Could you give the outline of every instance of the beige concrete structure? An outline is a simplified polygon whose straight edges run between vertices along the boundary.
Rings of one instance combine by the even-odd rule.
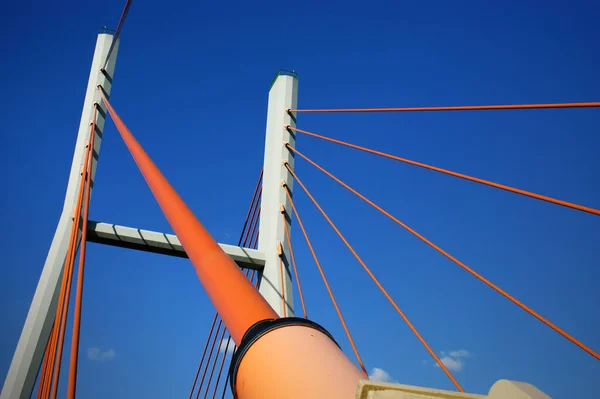
[[[384,383],[367,380],[361,380],[355,398],[358,399],[550,399],[550,397],[532,385],[527,383],[505,380],[498,380],[492,387],[487,395],[473,394],[442,390],[399,384]]]

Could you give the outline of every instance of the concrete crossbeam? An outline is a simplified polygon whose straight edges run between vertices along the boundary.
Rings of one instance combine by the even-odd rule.
[[[92,242],[148,252],[156,253],[185,258],[188,256],[176,235],[163,233],[116,225],[108,223],[89,221],[87,237],[89,242]],[[223,251],[242,268],[261,270],[265,264],[265,257],[263,253],[257,250],[224,244],[219,244]]]

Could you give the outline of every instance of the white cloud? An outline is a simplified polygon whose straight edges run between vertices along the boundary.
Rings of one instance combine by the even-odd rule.
[[[440,360],[450,371],[459,372],[464,368],[465,364],[465,359],[470,357],[472,355],[467,350],[461,349],[462,350],[442,351],[440,353],[441,357]],[[435,366],[440,367],[436,362]]]
[[[219,352],[222,353],[224,353],[226,349],[227,350],[227,354],[229,354],[233,353],[235,344],[232,339],[230,342],[228,347],[227,345],[228,339],[226,339],[224,338],[220,345]]]
[[[458,350],[454,351],[450,351],[449,354],[450,357],[458,358],[465,357],[470,357],[470,353],[468,351],[464,350]]]
[[[105,351],[103,351],[99,348],[88,348],[87,351],[88,359],[92,360],[103,361],[115,359],[116,353],[112,347]]]
[[[373,381],[385,382],[392,383],[397,383],[397,381],[392,378],[389,373],[384,370],[380,368],[373,368],[370,374],[369,375],[369,379]]]
[[[447,356],[445,356],[440,359],[442,363],[446,366],[448,370],[452,371],[459,372],[463,369],[464,365],[463,361],[461,359],[457,359]],[[440,367],[437,363],[435,367]]]

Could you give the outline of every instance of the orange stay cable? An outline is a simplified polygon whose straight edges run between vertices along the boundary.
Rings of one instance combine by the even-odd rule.
[[[206,388],[203,399],[207,399],[206,398],[208,394],[214,373],[215,368],[219,357],[219,355],[224,339],[225,332],[227,331],[226,327],[223,328],[221,336],[219,340],[219,345],[216,354],[206,386]],[[211,361],[210,355],[205,372],[205,374]],[[198,397],[202,388],[202,384],[201,384],[198,391],[196,398]],[[244,274],[247,278],[249,272],[247,269]],[[223,359],[227,356],[225,352]],[[212,349],[211,352],[212,355]],[[218,331],[217,334],[218,336]]]
[[[243,238],[242,246],[249,245],[254,233],[254,228],[255,230],[257,224],[256,221],[258,220],[260,213],[260,201],[262,194],[262,184],[259,190],[257,199],[254,203],[252,213],[250,217],[250,224],[246,230],[244,240]]]
[[[292,245],[290,236],[289,229],[286,219],[286,211],[283,206],[281,214],[283,220],[283,224],[285,227],[285,232],[286,236],[293,268],[300,298],[305,320],[308,319],[307,314],[303,293],[300,282],[299,276]]]
[[[218,361],[220,351],[224,340],[224,336],[227,329],[223,328],[220,340],[219,341],[219,345],[211,371],[206,387],[206,390],[204,395],[204,399],[206,399],[209,391],[217,361]],[[215,387],[214,386],[213,399],[216,392],[220,376],[227,353],[225,350],[219,371],[219,375]],[[199,395],[202,388],[202,381],[196,397],[197,399]],[[244,273],[247,279],[249,272],[248,268]],[[227,347],[228,347],[232,336],[229,336],[227,342]],[[255,273],[254,269],[251,276],[249,280],[251,281]],[[210,363],[210,354],[209,359],[207,363],[207,370]],[[211,353],[212,355],[212,348]],[[218,336],[218,330],[217,333]]]
[[[354,353],[362,370],[367,377],[368,374],[356,347],[356,346],[347,326],[336,300],[330,287],[314,249],[305,229],[294,202],[290,194],[288,186],[283,182],[282,182],[287,196],[300,227],[311,252],[330,297],[350,343]]]
[[[231,341],[231,337],[229,337],[227,341],[227,343],[224,350],[224,354],[222,360],[218,374],[217,380],[214,387],[213,392],[211,399],[215,399],[223,369],[225,361],[226,361],[228,349]],[[227,384],[228,380],[226,380],[225,383],[224,391],[223,392],[223,397],[227,386]],[[235,349],[235,344],[234,346],[234,351]],[[227,376],[228,378],[228,374],[227,372]]]
[[[36,399],[41,399],[47,397],[46,393],[48,388],[48,376],[51,375],[51,367],[52,361],[51,357],[52,349],[54,341],[54,337],[56,333],[56,323],[53,323],[51,331],[44,356],[42,368],[42,373],[40,377],[40,381],[38,386],[38,390],[36,395]],[[59,305],[60,303],[60,293],[59,295]],[[62,292],[62,286],[60,292]]]
[[[51,372],[49,376],[49,394],[52,399],[56,399],[62,359],[62,354],[69,304],[73,271],[77,248],[77,243],[82,204],[85,185],[85,177],[87,173],[87,160],[91,151],[88,139],[88,144],[85,152],[76,205],[73,216],[73,222],[70,235],[69,245],[64,266],[63,277],[64,287],[61,281],[61,289],[64,289],[61,294],[63,300],[59,302],[55,319],[55,326],[57,329],[55,336],[55,341],[51,352],[52,358]]]
[[[285,288],[283,278],[283,263],[282,258],[283,254],[282,253],[279,257],[279,270],[281,285],[280,290],[281,288],[281,304],[283,312],[283,317],[287,317],[287,306],[285,296]]]
[[[77,199],[77,204],[72,215],[73,223],[71,229],[67,251],[63,267],[63,274],[53,327],[49,339],[50,346],[48,359],[45,360],[46,368],[45,379],[40,381],[40,386],[38,389],[38,397],[45,399],[49,397],[55,374],[55,369],[57,368],[57,351],[59,336],[59,331],[61,327],[62,314],[64,310],[65,297],[67,297],[70,291],[70,285],[67,289],[67,283],[72,265],[73,252],[76,250],[76,239],[78,231],[77,221],[79,220],[79,210],[81,205],[80,201],[82,198],[84,185],[82,180],[79,187]],[[84,169],[82,169],[81,177],[83,177]],[[87,158],[87,149],[84,158]],[[59,365],[61,360],[58,360]]]
[[[288,170],[307,195],[325,218],[330,225],[359,262],[363,268],[406,323],[411,330],[425,347],[430,354],[448,377],[460,392],[464,392],[462,387],[429,345],[392,298],[353,248],[327,214],[321,207],[313,196],[287,163],[285,165]]]
[[[60,367],[62,348],[59,352],[59,342],[63,319],[62,314],[68,310],[68,304],[65,310],[65,303],[68,299],[70,291],[70,277],[72,269],[71,267],[72,263],[70,260],[72,258],[73,246],[73,239],[71,237],[63,269],[63,278],[61,284],[61,290],[54,323],[50,355],[48,367],[47,379],[45,388],[42,394],[42,398],[49,398],[58,376],[57,371]]]
[[[285,109],[289,113],[303,112],[310,113],[337,113],[382,112],[404,112],[427,111],[457,111],[480,110],[494,110],[527,109],[545,109],[568,108],[577,108],[600,107],[600,102],[578,102],[574,103],[560,103],[538,104],[524,104],[502,105],[457,106],[444,106],[422,107],[377,108],[363,108],[341,109]]]
[[[544,201],[585,212],[600,216],[600,210],[580,205],[527,191],[504,185],[496,183],[486,180],[455,172],[430,165],[414,161],[371,149],[324,136],[311,132],[295,128],[290,126],[285,126],[290,130],[298,132],[317,138],[363,151],[416,166],[441,173],[464,179],[470,181],[500,189]]]
[[[214,339],[212,342],[212,344],[207,361],[199,386],[197,393],[195,398],[198,399],[203,386],[207,371],[212,358],[212,354],[213,354],[217,339],[218,336],[221,331],[221,327],[223,327],[223,322],[224,321],[220,320],[217,326],[217,328]]]
[[[65,296],[59,316],[59,320],[54,319],[57,323],[60,321],[58,332],[58,336],[56,344],[56,356],[54,360],[53,374],[51,387],[50,398],[56,399],[59,379],[60,375],[62,359],[62,355],[66,330],[66,324],[68,313],[74,265],[76,254],[77,238],[75,238],[73,244],[72,242],[73,247],[67,256],[66,263],[67,270],[64,271],[67,279],[66,282]],[[73,223],[76,229],[75,236],[78,236],[78,227],[76,222]],[[78,211],[76,217],[79,221],[80,214]],[[81,185],[83,186],[83,181]]]
[[[262,168],[248,209],[243,227],[238,242],[238,246],[241,246],[243,241],[247,241],[248,233],[256,222],[253,211],[258,204],[257,194],[261,186],[261,182],[264,171]],[[213,329],[219,313],[216,313],[211,328],[202,356],[189,397],[191,399],[193,394],[200,371],[203,364],[205,355],[212,336]],[[220,376],[226,356],[224,356],[221,365],[216,385],[214,389],[213,399],[220,379]],[[231,336],[228,336],[227,347],[228,347],[231,340]],[[248,272],[246,271],[245,275],[247,276]]]
[[[43,357],[43,361],[41,369],[40,381],[38,386],[38,390],[36,396],[38,399],[41,397],[42,387],[43,382],[46,378],[46,374],[47,360],[48,359],[51,345],[50,344],[50,340],[54,328],[52,327],[48,342],[47,342],[45,350]]]
[[[61,367],[62,359],[62,354],[64,343],[64,338],[66,330],[66,322],[68,313],[71,287],[74,266],[74,262],[76,247],[76,241],[75,241],[72,248],[67,255],[64,274],[64,278],[66,278],[65,296],[62,303],[62,307],[57,315],[55,322],[59,326],[54,350],[57,352],[53,359],[54,361],[50,392],[50,397],[54,399],[56,398]],[[79,219],[79,212],[77,215],[77,219]],[[74,227],[76,224],[74,221]]]
[[[260,235],[260,227],[258,227],[255,234],[253,242],[251,248],[252,248],[256,249],[258,244],[258,240]]]
[[[256,196],[259,191],[259,187],[261,187],[261,183],[264,172],[264,169],[261,169],[258,180],[256,184],[250,204],[246,216],[238,244],[240,247],[245,232],[247,235],[247,230],[248,222],[252,222],[251,214],[253,209],[256,205],[257,201],[256,200]]]
[[[206,399],[209,391],[212,380],[217,362],[219,357],[220,352],[223,342],[226,330],[226,328],[223,328],[219,342],[219,347],[217,350],[213,364],[211,370],[209,378],[207,383],[206,388],[203,399]],[[224,358],[225,356],[227,354],[224,354]],[[207,366],[208,368],[208,363]]]
[[[287,306],[285,296],[285,286],[283,278],[283,257],[284,255],[282,243],[278,240],[277,245],[279,264],[279,278],[281,283],[280,287],[281,293],[281,304],[283,315],[283,317],[287,317]],[[284,224],[286,224],[285,222],[284,220]]]
[[[291,146],[286,146],[307,161],[331,178],[398,224],[423,241],[484,283],[539,320],[598,360],[600,360],[600,355],[553,323],[548,320],[484,277],[465,264],[457,259],[404,223],[345,183],[307,157]]]
[[[197,275],[205,290],[231,334],[235,342],[239,343],[247,330],[258,321],[279,318],[267,302],[249,282],[232,259],[224,252],[157,167],[117,114],[99,86],[100,93],[120,134],[165,216],[179,239],[196,271]]]
[[[229,373],[226,373],[226,377],[223,390],[221,399],[224,399],[226,391],[227,391],[227,385],[229,381]],[[220,378],[221,372],[219,372],[219,377],[216,384],[212,398],[213,399],[215,398],[216,392],[217,391]],[[249,280],[251,282],[253,281],[256,271],[257,270],[252,270]],[[259,284],[259,280],[258,277],[254,283],[255,288],[258,290]],[[230,337],[229,335],[228,340],[225,351],[227,352],[229,345],[231,341],[231,335]],[[225,362],[225,358],[224,356],[221,366],[221,370],[222,370],[224,362]],[[237,348],[237,347],[234,342],[233,353]],[[256,249],[256,246],[252,248]]]
[[[40,385],[38,388],[37,399],[44,399],[48,398],[54,369],[54,360],[56,352],[56,344],[58,333],[58,324],[55,319],[49,340],[50,350],[49,348],[48,358],[44,360],[46,369],[45,376],[44,380],[40,380]],[[65,299],[62,297],[62,293],[64,290],[61,282],[61,290],[59,294],[59,299],[57,307],[57,312],[62,309],[62,301]]]
[[[195,390],[197,380],[201,369],[204,362],[204,360],[209,343],[212,337],[212,334],[218,317],[218,313],[215,313],[208,337],[203,351],[202,355],[194,381],[188,399],[191,399],[193,394]]]
[[[262,186],[261,181],[264,171],[262,168],[252,197],[251,204],[246,217],[246,221],[244,224],[238,245],[242,245],[244,246],[248,245],[252,247],[250,242],[254,239],[248,233],[254,229],[258,223],[258,219],[260,211],[259,205],[262,192]],[[214,371],[219,355],[218,351],[210,374],[204,397],[208,394]],[[219,344],[219,351],[222,344],[226,328],[224,328]],[[227,345],[229,345],[231,338],[229,335]],[[244,274],[248,277],[248,270],[246,270]],[[197,397],[200,393],[202,386],[200,386]],[[224,356],[222,363],[224,362],[226,356]],[[206,367],[208,367],[210,360],[209,360]],[[219,373],[219,377],[217,381],[220,379],[220,370]],[[220,368],[222,371],[223,363]],[[244,238],[242,244],[242,236]],[[216,385],[214,389],[216,393]],[[251,224],[248,224],[248,219]],[[255,195],[258,193],[258,197]],[[258,208],[258,214],[256,211]]]
[[[91,178],[93,162],[93,154],[95,139],[95,135],[97,104],[94,104],[93,119],[91,124],[90,135],[88,142],[88,158],[85,160],[86,164],[84,179],[85,189],[85,198],[83,202],[83,211],[82,230],[79,259],[76,290],[71,348],[67,394],[67,399],[75,399],[79,347],[81,318],[81,314],[83,287],[87,237],[87,227],[91,189]]]
[[[216,395],[221,377],[223,368],[227,357],[227,353],[229,349],[229,346],[231,342],[231,336],[229,336],[227,340],[227,342],[224,349],[224,353],[221,362],[219,370],[217,375],[217,379],[214,387],[213,388],[213,393],[211,399],[214,399]]]
[[[262,192],[262,190],[259,194],[259,199],[256,206],[257,207],[257,211],[255,217],[255,222],[252,228],[251,232],[247,238],[247,241],[244,242],[242,246],[246,247],[244,246],[252,247],[252,243],[254,239],[255,235],[258,235],[257,230],[259,226],[259,221],[261,210],[260,203],[260,199]],[[250,229],[247,230],[250,231]]]

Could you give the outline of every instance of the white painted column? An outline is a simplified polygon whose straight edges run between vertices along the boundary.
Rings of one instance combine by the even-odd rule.
[[[73,215],[77,200],[82,165],[93,116],[94,103],[100,104],[96,120],[94,155],[92,170],[92,188],[105,120],[106,109],[96,88],[100,84],[106,93],[110,94],[112,80],[118,48],[117,41],[104,73],[101,70],[113,38],[111,34],[102,33],[98,35],[95,49],[79,127],[63,210],[51,245],[20,337],[0,395],[0,399],[29,399],[35,383],[56,312],[60,283],[73,221]]]
[[[295,127],[295,122],[286,111],[287,107],[293,109],[297,108],[297,101],[298,81],[295,73],[280,71],[273,82],[269,92],[264,161],[264,168],[260,222],[260,232],[258,249],[264,254],[266,260],[260,282],[259,291],[279,315],[283,317],[282,295],[278,246],[280,242],[283,249],[283,283],[288,317],[293,316],[293,295],[291,279],[291,262],[284,223],[281,217],[280,207],[282,203],[289,213],[291,207],[281,182],[286,181],[291,190],[293,185],[292,176],[284,166],[282,161],[287,161],[293,170],[294,160],[292,153],[284,147],[284,141],[294,147],[295,141],[295,136],[283,126],[288,125]]]

